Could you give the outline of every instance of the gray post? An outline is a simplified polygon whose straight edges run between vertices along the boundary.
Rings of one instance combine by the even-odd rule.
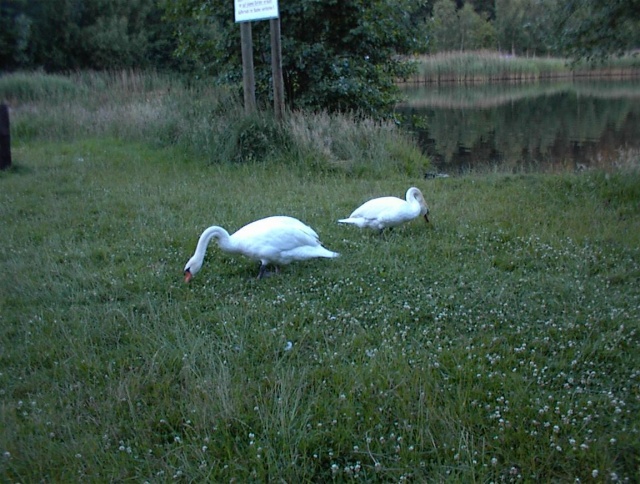
[[[0,170],[8,169],[11,165],[12,161],[11,159],[10,138],[10,127],[8,106],[5,104],[0,104]]]
[[[250,22],[240,22],[241,40],[241,45],[243,72],[243,83],[244,97],[245,113],[250,114],[256,111],[255,88],[254,68],[253,59],[252,32]]]
[[[276,119],[281,120],[284,114],[284,87],[282,65],[281,41],[280,18],[270,19],[271,47],[272,71],[274,103],[274,111]]]

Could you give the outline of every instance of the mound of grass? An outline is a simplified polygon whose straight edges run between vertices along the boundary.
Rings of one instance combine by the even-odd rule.
[[[637,171],[612,174],[496,175],[427,180],[391,169],[373,178],[273,161],[205,164],[196,161],[178,145],[161,147],[114,138],[90,138],[80,141],[19,143],[14,154],[15,170],[0,174],[0,339],[0,477],[5,482],[133,481],[371,481],[537,482],[603,479],[633,481],[638,474],[639,388],[640,248]],[[341,253],[341,258],[293,264],[267,280],[255,280],[258,264],[210,247],[203,269],[188,286],[182,283],[182,269],[203,229],[215,223],[233,231],[252,220],[277,213],[293,215],[315,227],[327,247]],[[383,194],[402,195],[409,185],[420,186],[432,210],[430,226],[419,219],[382,237],[335,223],[366,199]],[[350,145],[327,148],[320,127],[302,130],[328,159],[350,158]]]

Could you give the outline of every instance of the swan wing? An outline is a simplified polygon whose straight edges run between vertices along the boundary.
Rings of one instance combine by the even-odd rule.
[[[285,233],[290,237],[295,234],[299,237],[308,238],[318,240],[318,234],[310,227],[299,220],[292,217],[284,216],[272,216],[255,221],[246,225],[234,233],[232,237],[238,240],[260,239],[265,240],[276,237],[286,237]]]
[[[347,223],[351,223],[360,227],[369,227],[377,229],[381,229],[401,224],[411,219],[415,216],[412,212],[410,204],[399,198],[390,196],[377,198],[370,200],[359,207],[351,214],[349,218],[340,220],[340,222]]]
[[[376,219],[386,212],[394,212],[400,210],[407,202],[396,197],[381,197],[370,200],[359,207],[350,215],[350,218]]]
[[[259,220],[243,227],[231,236],[237,251],[248,257],[265,262],[285,264],[295,260],[302,260],[314,257],[334,257],[333,253],[322,247],[316,232],[307,225],[292,217],[276,216]]]

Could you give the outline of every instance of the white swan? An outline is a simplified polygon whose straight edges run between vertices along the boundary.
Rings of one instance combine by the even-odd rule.
[[[317,233],[310,227],[295,218],[284,216],[272,216],[249,223],[231,235],[223,228],[218,226],[212,226],[206,229],[199,238],[195,252],[184,268],[185,282],[189,282],[196,273],[201,269],[208,244],[212,239],[216,239],[221,249],[226,252],[237,253],[261,262],[258,278],[262,278],[266,272],[267,264],[282,265],[295,261],[300,261],[318,257],[335,258],[340,254],[328,250],[321,245]]]
[[[391,196],[376,198],[368,201],[355,210],[348,218],[339,220],[337,222],[356,225],[356,227],[377,229],[381,232],[386,228],[391,228],[409,221],[419,216],[423,216],[427,223],[429,221],[428,217],[429,209],[421,192],[417,187],[410,187],[406,193],[406,200]]]

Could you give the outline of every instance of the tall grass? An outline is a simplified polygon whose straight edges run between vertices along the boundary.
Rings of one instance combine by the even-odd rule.
[[[179,142],[163,144],[100,132],[73,131],[61,141],[39,133],[16,139],[13,170],[0,173],[0,429],[0,479],[4,482],[144,481],[237,482],[401,482],[561,482],[632,481],[638,476],[640,361],[636,349],[640,341],[640,178],[637,161],[621,172],[549,175],[490,175],[427,180],[387,164],[370,172],[308,164],[315,149],[328,160],[377,160],[382,146],[369,132],[390,141],[393,131],[320,114],[304,117],[285,130],[294,139],[305,139],[298,149],[271,147],[276,156],[237,162],[202,163]],[[293,215],[315,227],[327,247],[341,253],[341,258],[293,264],[271,278],[256,281],[257,263],[210,248],[202,270],[189,285],[182,284],[182,270],[202,229],[214,223],[233,231],[253,219],[277,213]],[[431,225],[417,220],[382,237],[335,223],[368,197],[386,194],[401,195],[410,184],[421,187],[431,208]],[[17,124],[32,122],[17,107]],[[304,164],[281,155],[301,156]],[[42,113],[37,103],[28,112]]]
[[[449,52],[415,58],[417,73],[407,82],[420,83],[473,83],[507,81],[523,82],[570,77],[618,77],[638,76],[640,72],[640,59],[636,56],[629,56],[593,64],[585,62],[573,63],[566,59],[547,57],[520,57],[492,51],[481,51],[479,52]]]
[[[236,91],[199,82],[187,85],[178,79],[136,72],[123,71],[110,73],[80,73],[67,77],[20,73],[0,77],[0,99],[7,100],[12,109],[12,130],[15,140],[70,140],[105,136],[132,141],[143,141],[159,147],[175,146],[194,158],[212,163],[282,160],[322,169],[352,173],[372,173],[392,164],[399,170],[416,174],[425,170],[428,164],[409,134],[404,134],[392,122],[375,122],[356,115],[317,113],[289,113],[285,123],[278,123],[267,110],[246,116]]]

